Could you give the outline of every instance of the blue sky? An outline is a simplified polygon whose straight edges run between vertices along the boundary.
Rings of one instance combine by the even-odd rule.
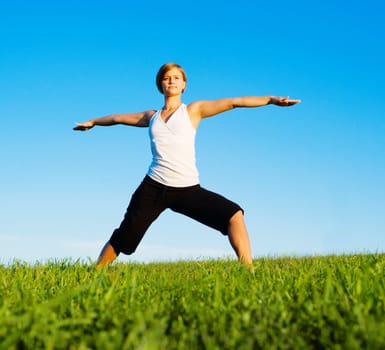
[[[154,84],[155,73],[164,62],[175,61],[185,68],[189,79],[184,101],[247,95],[279,95],[302,99],[302,104],[289,108],[270,106],[254,109],[238,109],[204,121],[197,134],[197,156],[202,186],[218,192],[240,203],[245,210],[254,256],[268,256],[373,252],[383,252],[385,247],[385,68],[385,41],[384,6],[381,1],[277,1],[273,3],[243,0],[232,3],[217,1],[176,2],[70,1],[59,3],[38,0],[2,2],[0,6],[0,261],[5,263],[16,259],[32,262],[65,257],[95,260],[100,249],[122,218],[132,193],[146,173],[150,158],[147,129],[118,126],[94,129],[86,133],[71,131],[76,122],[113,113],[133,112],[161,107],[163,101]],[[165,212],[151,227],[134,256],[120,256],[119,261],[142,261],[234,257],[226,238],[209,228],[171,212]]]

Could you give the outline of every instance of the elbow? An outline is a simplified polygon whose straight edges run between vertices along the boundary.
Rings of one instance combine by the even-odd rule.
[[[120,116],[119,114],[113,114],[110,116],[110,120],[112,124],[117,124],[121,123]]]
[[[233,98],[231,99],[229,109],[233,109],[241,107],[244,107],[245,105],[244,100],[243,102],[243,98],[239,97],[237,98]]]

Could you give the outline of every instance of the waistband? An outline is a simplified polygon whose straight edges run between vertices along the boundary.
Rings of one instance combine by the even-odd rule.
[[[145,182],[155,187],[157,187],[161,189],[178,190],[182,190],[198,188],[200,187],[200,184],[184,187],[176,187],[165,185],[156,181],[153,179],[148,175],[146,175],[143,180],[143,182]]]

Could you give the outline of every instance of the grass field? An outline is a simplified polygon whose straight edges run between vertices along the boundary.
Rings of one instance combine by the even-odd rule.
[[[0,267],[0,349],[225,349],[385,349],[385,254],[380,254],[291,258],[262,258],[254,260],[255,274],[235,261],[218,260],[139,264],[117,264],[103,271],[97,270],[90,264],[61,261],[32,265],[16,262]]]

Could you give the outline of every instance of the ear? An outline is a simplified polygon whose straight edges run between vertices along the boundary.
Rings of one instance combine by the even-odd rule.
[[[182,93],[184,93],[186,88],[186,81],[183,81],[183,84]]]

